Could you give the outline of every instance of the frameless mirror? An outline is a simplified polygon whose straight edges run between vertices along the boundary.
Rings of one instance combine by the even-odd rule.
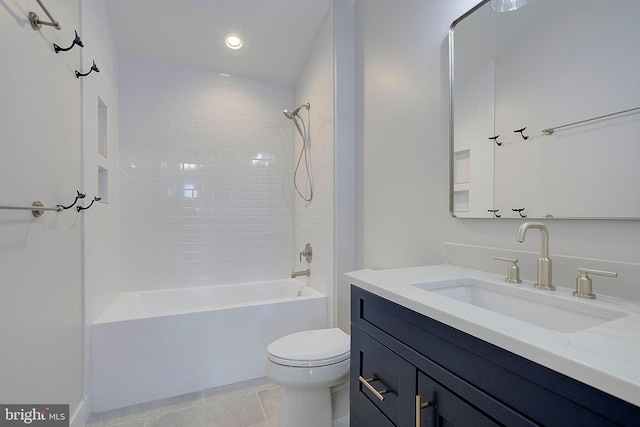
[[[451,140],[450,209],[453,216],[463,218],[599,218],[640,219],[640,74],[640,27],[636,21],[640,13],[640,1],[620,0],[531,0],[516,11],[498,13],[491,9],[488,0],[482,2],[451,24],[449,36],[450,52],[450,136]]]

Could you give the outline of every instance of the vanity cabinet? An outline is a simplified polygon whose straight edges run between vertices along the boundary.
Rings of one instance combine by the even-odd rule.
[[[560,426],[640,426],[640,408],[566,376],[352,285],[351,292],[351,368],[350,373],[351,427],[397,426],[401,427],[426,426]]]

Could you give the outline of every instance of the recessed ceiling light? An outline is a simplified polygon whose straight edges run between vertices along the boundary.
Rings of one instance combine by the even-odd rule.
[[[234,34],[228,34],[225,38],[225,42],[228,47],[232,49],[240,49],[243,45],[242,41],[238,35]]]

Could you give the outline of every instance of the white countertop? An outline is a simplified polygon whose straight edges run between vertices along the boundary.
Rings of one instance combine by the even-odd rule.
[[[504,283],[504,276],[448,265],[430,266],[382,270],[361,270],[345,274],[348,282],[391,301],[462,331],[636,405],[640,407],[640,303],[626,300],[598,295],[597,300],[583,300],[587,303],[610,307],[628,312],[629,316],[576,332],[566,333],[554,331],[420,289],[412,284],[457,278],[470,277]],[[553,293],[559,298],[575,300],[570,289],[558,288]],[[533,288],[533,283],[524,281],[521,285],[507,285]]]

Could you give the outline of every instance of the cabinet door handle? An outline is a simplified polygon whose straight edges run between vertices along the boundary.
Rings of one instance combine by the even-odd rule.
[[[421,410],[427,407],[431,406],[431,402],[426,402],[422,403],[421,400],[421,395],[416,395],[415,402],[415,426],[417,427],[421,427]]]
[[[385,399],[383,395],[384,394],[385,394],[390,391],[386,389],[384,389],[380,391],[376,390],[370,383],[374,381],[380,381],[374,377],[365,379],[361,376],[359,376],[359,381],[367,387],[380,401],[384,401]]]

